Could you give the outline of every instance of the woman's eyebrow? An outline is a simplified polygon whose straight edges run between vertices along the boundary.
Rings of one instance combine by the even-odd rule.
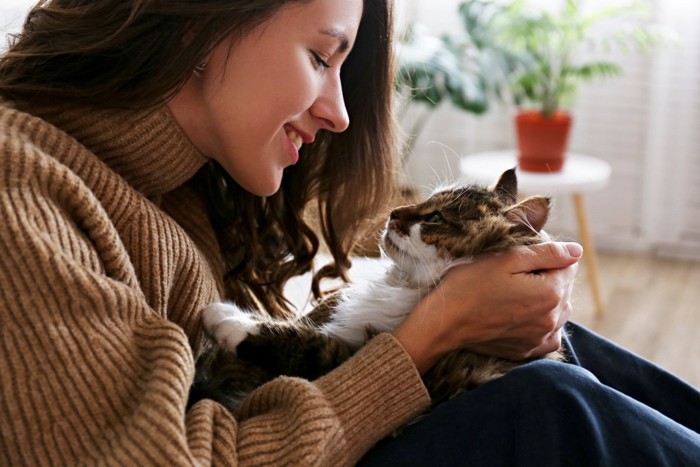
[[[328,29],[323,29],[319,31],[322,34],[334,37],[339,41],[339,46],[337,50],[338,53],[342,53],[347,51],[349,47],[349,41],[347,36],[340,30],[336,28],[332,28]]]

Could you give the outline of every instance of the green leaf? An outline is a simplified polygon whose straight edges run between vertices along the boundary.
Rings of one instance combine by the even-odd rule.
[[[414,31],[397,49],[400,65],[396,86],[399,92],[408,95],[412,100],[423,103],[434,108],[446,99],[459,108],[469,112],[482,113],[488,109],[488,97],[484,79],[478,67],[471,67],[460,59],[457,47],[450,43],[450,39],[440,39],[426,34],[420,30]]]
[[[491,59],[491,63],[500,64],[502,78],[498,85],[489,85],[489,91],[501,96],[508,94],[517,106],[538,106],[542,111],[552,112],[564,101],[572,101],[580,84],[600,78],[619,75],[623,72],[617,63],[601,60],[600,52],[616,49],[650,52],[662,45],[674,43],[674,34],[667,29],[642,21],[649,10],[649,0],[638,0],[591,9],[584,0],[548,0],[535,3],[527,0],[463,0],[458,8],[467,33],[482,52],[487,49],[492,54],[498,54],[508,59]],[[635,21],[632,25],[620,25],[620,20]],[[580,63],[575,62],[580,57],[592,57]],[[584,48],[591,49],[582,55]]]
[[[567,73],[572,76],[586,81],[590,81],[599,77],[612,77],[622,75],[622,69],[618,64],[610,62],[593,62],[578,66],[567,66]]]

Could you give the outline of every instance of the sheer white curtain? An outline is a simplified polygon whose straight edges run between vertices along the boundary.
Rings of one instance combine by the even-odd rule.
[[[650,182],[643,198],[643,208],[642,234],[648,237],[653,247],[664,253],[675,255],[700,257],[700,28],[700,0],[659,0],[657,4],[659,20],[675,28],[681,36],[682,48],[661,54],[654,64],[652,70],[650,110],[651,116],[648,129],[645,178]]]

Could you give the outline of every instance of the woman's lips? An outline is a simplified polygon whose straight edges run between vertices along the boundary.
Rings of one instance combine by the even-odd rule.
[[[285,124],[284,129],[286,133],[289,138],[293,143],[297,149],[300,149],[303,144],[309,144],[313,142],[315,138],[313,134],[307,133],[289,124]]]
[[[287,129],[286,133],[288,137],[292,142],[298,151],[304,143],[303,138],[300,134],[293,129]]]
[[[284,127],[285,132],[290,142],[293,147],[293,162],[295,165],[298,160],[299,156],[299,151],[304,143],[312,143],[314,139],[313,135],[306,134],[290,125],[286,124]]]

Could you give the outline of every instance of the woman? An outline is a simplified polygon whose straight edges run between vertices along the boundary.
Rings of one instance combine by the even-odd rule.
[[[419,376],[446,352],[459,346],[519,360],[544,354],[560,346],[562,327],[570,315],[569,297],[581,248],[574,244],[540,245],[453,270],[393,335],[379,335],[349,361],[317,381],[280,377],[251,394],[235,417],[210,400],[185,408],[196,362],[208,349],[199,324],[199,310],[222,297],[284,313],[286,306],[281,293],[286,279],[309,270],[320,240],[302,217],[307,204],[319,203],[322,232],[337,265],[320,275],[345,275],[354,233],[385,199],[392,183],[390,7],[382,0],[220,0],[196,1],[52,0],[32,9],[23,30],[0,62],[0,216],[1,358],[2,464],[152,464],[247,463],[353,465],[380,439],[421,412],[430,403]],[[516,387],[510,401],[530,401],[522,386],[538,383],[540,397],[551,395],[549,369],[527,364],[472,402],[471,396],[456,399],[464,416]],[[575,365],[557,365],[558,391],[597,394],[599,385],[579,384]],[[371,451],[364,462],[402,461],[409,445],[396,438]],[[472,446],[486,456],[502,451],[499,440]],[[593,409],[596,416],[623,396],[605,395]],[[565,405],[550,400],[546,414],[553,417],[580,400]],[[424,419],[449,429],[456,426],[440,413]],[[538,439],[545,441],[563,424],[555,418]],[[441,450],[459,457],[465,438]],[[412,444],[424,425],[420,422],[405,438]],[[657,426],[677,428],[675,422],[662,417]],[[515,436],[532,432],[524,425]]]

